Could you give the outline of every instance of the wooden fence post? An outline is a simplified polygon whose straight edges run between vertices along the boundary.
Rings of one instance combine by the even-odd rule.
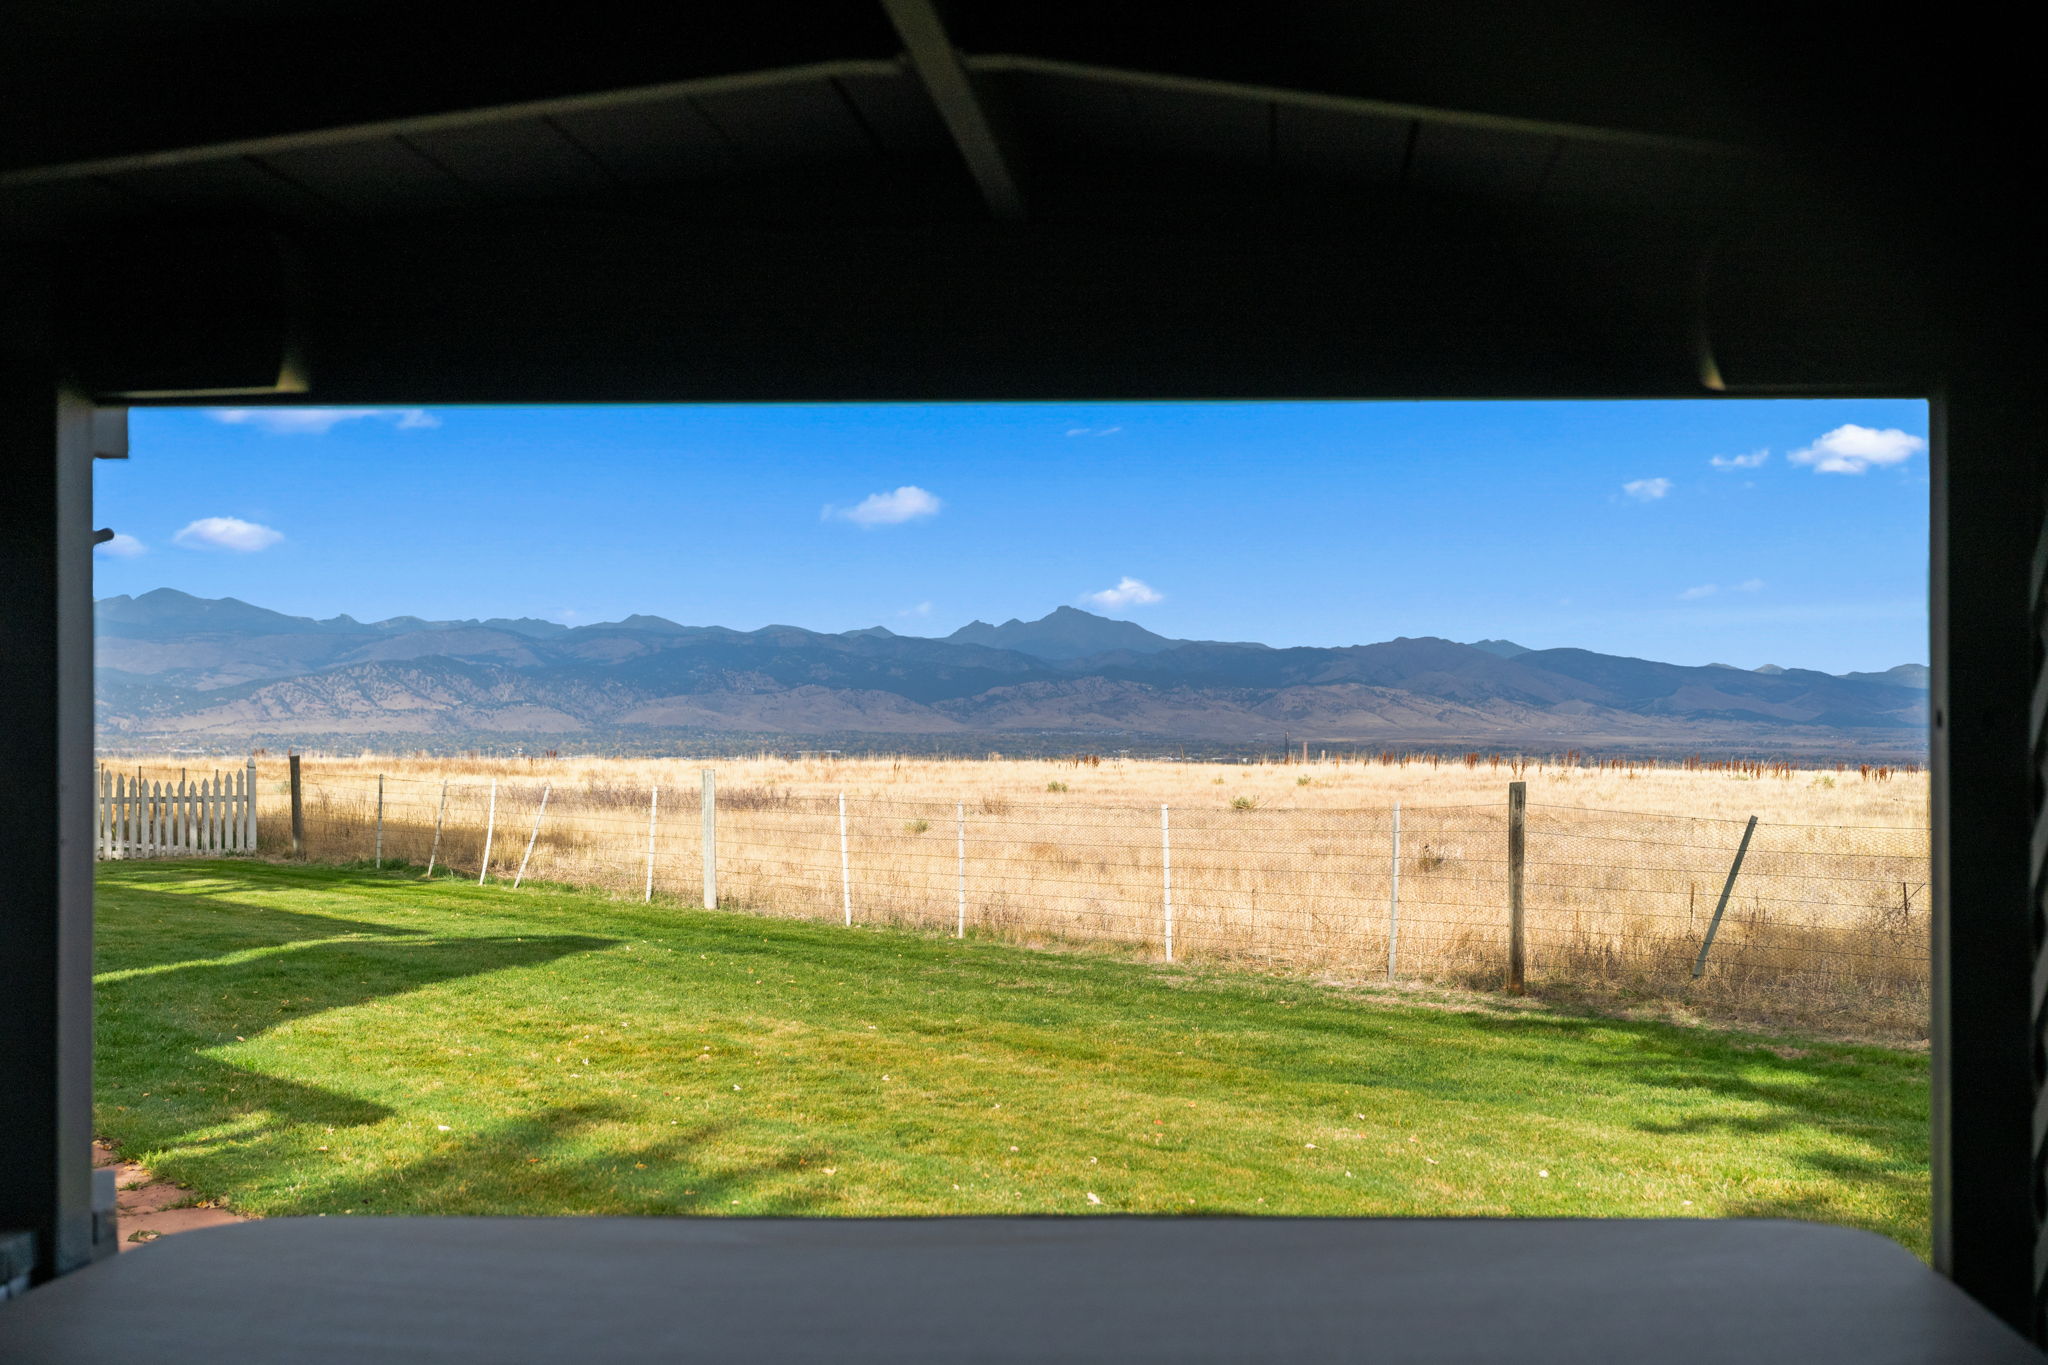
[[[288,757],[292,848],[294,858],[302,859],[306,856],[305,845],[301,765],[301,755],[294,753]]]
[[[1758,816],[1752,815],[1749,819],[1728,873],[1724,888],[1705,935],[1694,965],[1692,975],[1696,980],[1703,975],[1709,952],[1735,885],[1737,877],[1758,822]]]
[[[1521,995],[1525,990],[1525,919],[1524,876],[1526,849],[1526,782],[1514,781],[1509,786],[1508,821],[1509,958],[1506,988],[1509,994]]]

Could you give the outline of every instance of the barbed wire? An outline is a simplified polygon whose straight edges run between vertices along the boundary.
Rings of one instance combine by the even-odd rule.
[[[1163,956],[1170,935],[1174,958],[1252,959],[1277,966],[1428,978],[1498,977],[1512,933],[1516,883],[1531,973],[1686,983],[1707,945],[1706,987],[1726,991],[1827,991],[1848,1010],[1925,1008],[1928,928],[1929,834],[1923,827],[1759,822],[1738,868],[1741,818],[1528,803],[1520,865],[1510,858],[1505,804],[1401,805],[1398,844],[1393,807],[1248,806],[1226,790],[1165,805],[1149,802],[1043,801],[965,794],[926,798],[738,787],[717,794],[716,901],[724,910],[874,923],[1015,939],[1102,939]],[[319,773],[302,774],[303,857],[457,866],[464,877],[588,885],[631,899],[696,900],[703,881],[701,784],[687,775],[658,793],[620,783]],[[260,852],[290,854],[289,791],[270,764],[257,784]],[[210,777],[241,766],[187,768]]]

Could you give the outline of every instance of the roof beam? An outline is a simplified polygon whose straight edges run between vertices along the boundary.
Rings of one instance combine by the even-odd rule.
[[[1023,217],[1022,197],[959,52],[953,46],[931,0],[882,0],[883,7],[903,42],[909,63],[932,101],[994,218],[1008,222]]]
[[[393,135],[411,135],[658,102],[833,79],[884,76],[902,79],[899,63],[880,59],[849,59],[781,68],[702,77],[640,87],[609,90],[458,111],[422,114],[351,125],[265,135],[229,141],[0,171],[0,189],[175,167],[360,142]]]

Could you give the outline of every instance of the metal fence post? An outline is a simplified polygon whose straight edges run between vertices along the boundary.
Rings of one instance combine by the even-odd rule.
[[[302,859],[306,856],[304,832],[301,756],[295,753],[288,755],[292,850],[294,858]]]
[[[478,880],[478,886],[484,885],[487,876],[494,834],[495,820],[496,778],[492,778],[490,786],[487,825]]]
[[[705,909],[716,909],[718,901],[717,884],[716,782],[714,769],[702,769],[701,826],[702,898]]]
[[[384,789],[384,775],[379,773],[377,779],[376,817],[374,843],[374,866],[381,870],[383,838],[385,798]]]
[[[1398,933],[1398,915],[1400,880],[1401,806],[1396,801],[1392,814],[1390,876],[1389,928],[1387,952],[1387,978],[1391,983],[1395,978],[1396,972]]]
[[[650,803],[643,903],[651,903],[651,894],[654,876],[654,864],[656,848],[656,826],[658,810],[658,785],[650,787]]]
[[[964,938],[966,911],[966,894],[965,831],[964,802],[956,803],[956,859],[957,883],[956,938]]]
[[[1758,816],[1752,815],[1749,819],[1728,873],[1720,898],[1705,935],[1694,965],[1692,975],[1696,980],[1703,975],[1708,955],[1729,901],[1747,850],[1758,823]]]
[[[1164,960],[1170,964],[1173,960],[1174,919],[1169,806],[1163,802],[1160,808],[1160,824],[1162,855],[1163,929]]]
[[[1516,781],[1509,786],[1508,825],[1509,955],[1506,988],[1509,993],[1519,995],[1525,992],[1525,917],[1524,878],[1526,847],[1526,782]]]
[[[847,927],[852,927],[850,888],[850,867],[847,818],[845,793],[841,791],[838,796],[838,821],[842,883],[842,899],[844,922]]]

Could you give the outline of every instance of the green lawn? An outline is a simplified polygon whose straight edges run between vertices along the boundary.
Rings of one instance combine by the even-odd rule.
[[[554,889],[503,890],[366,872],[222,862],[108,864],[99,877],[99,1131],[159,1174],[250,1213],[883,1214],[1154,1212],[1435,1215],[1798,1216],[1871,1228],[1927,1251],[1927,1094],[1925,1058],[1873,1048],[1769,1039],[1503,1008],[1449,1009],[1247,975],[637,903]]]

